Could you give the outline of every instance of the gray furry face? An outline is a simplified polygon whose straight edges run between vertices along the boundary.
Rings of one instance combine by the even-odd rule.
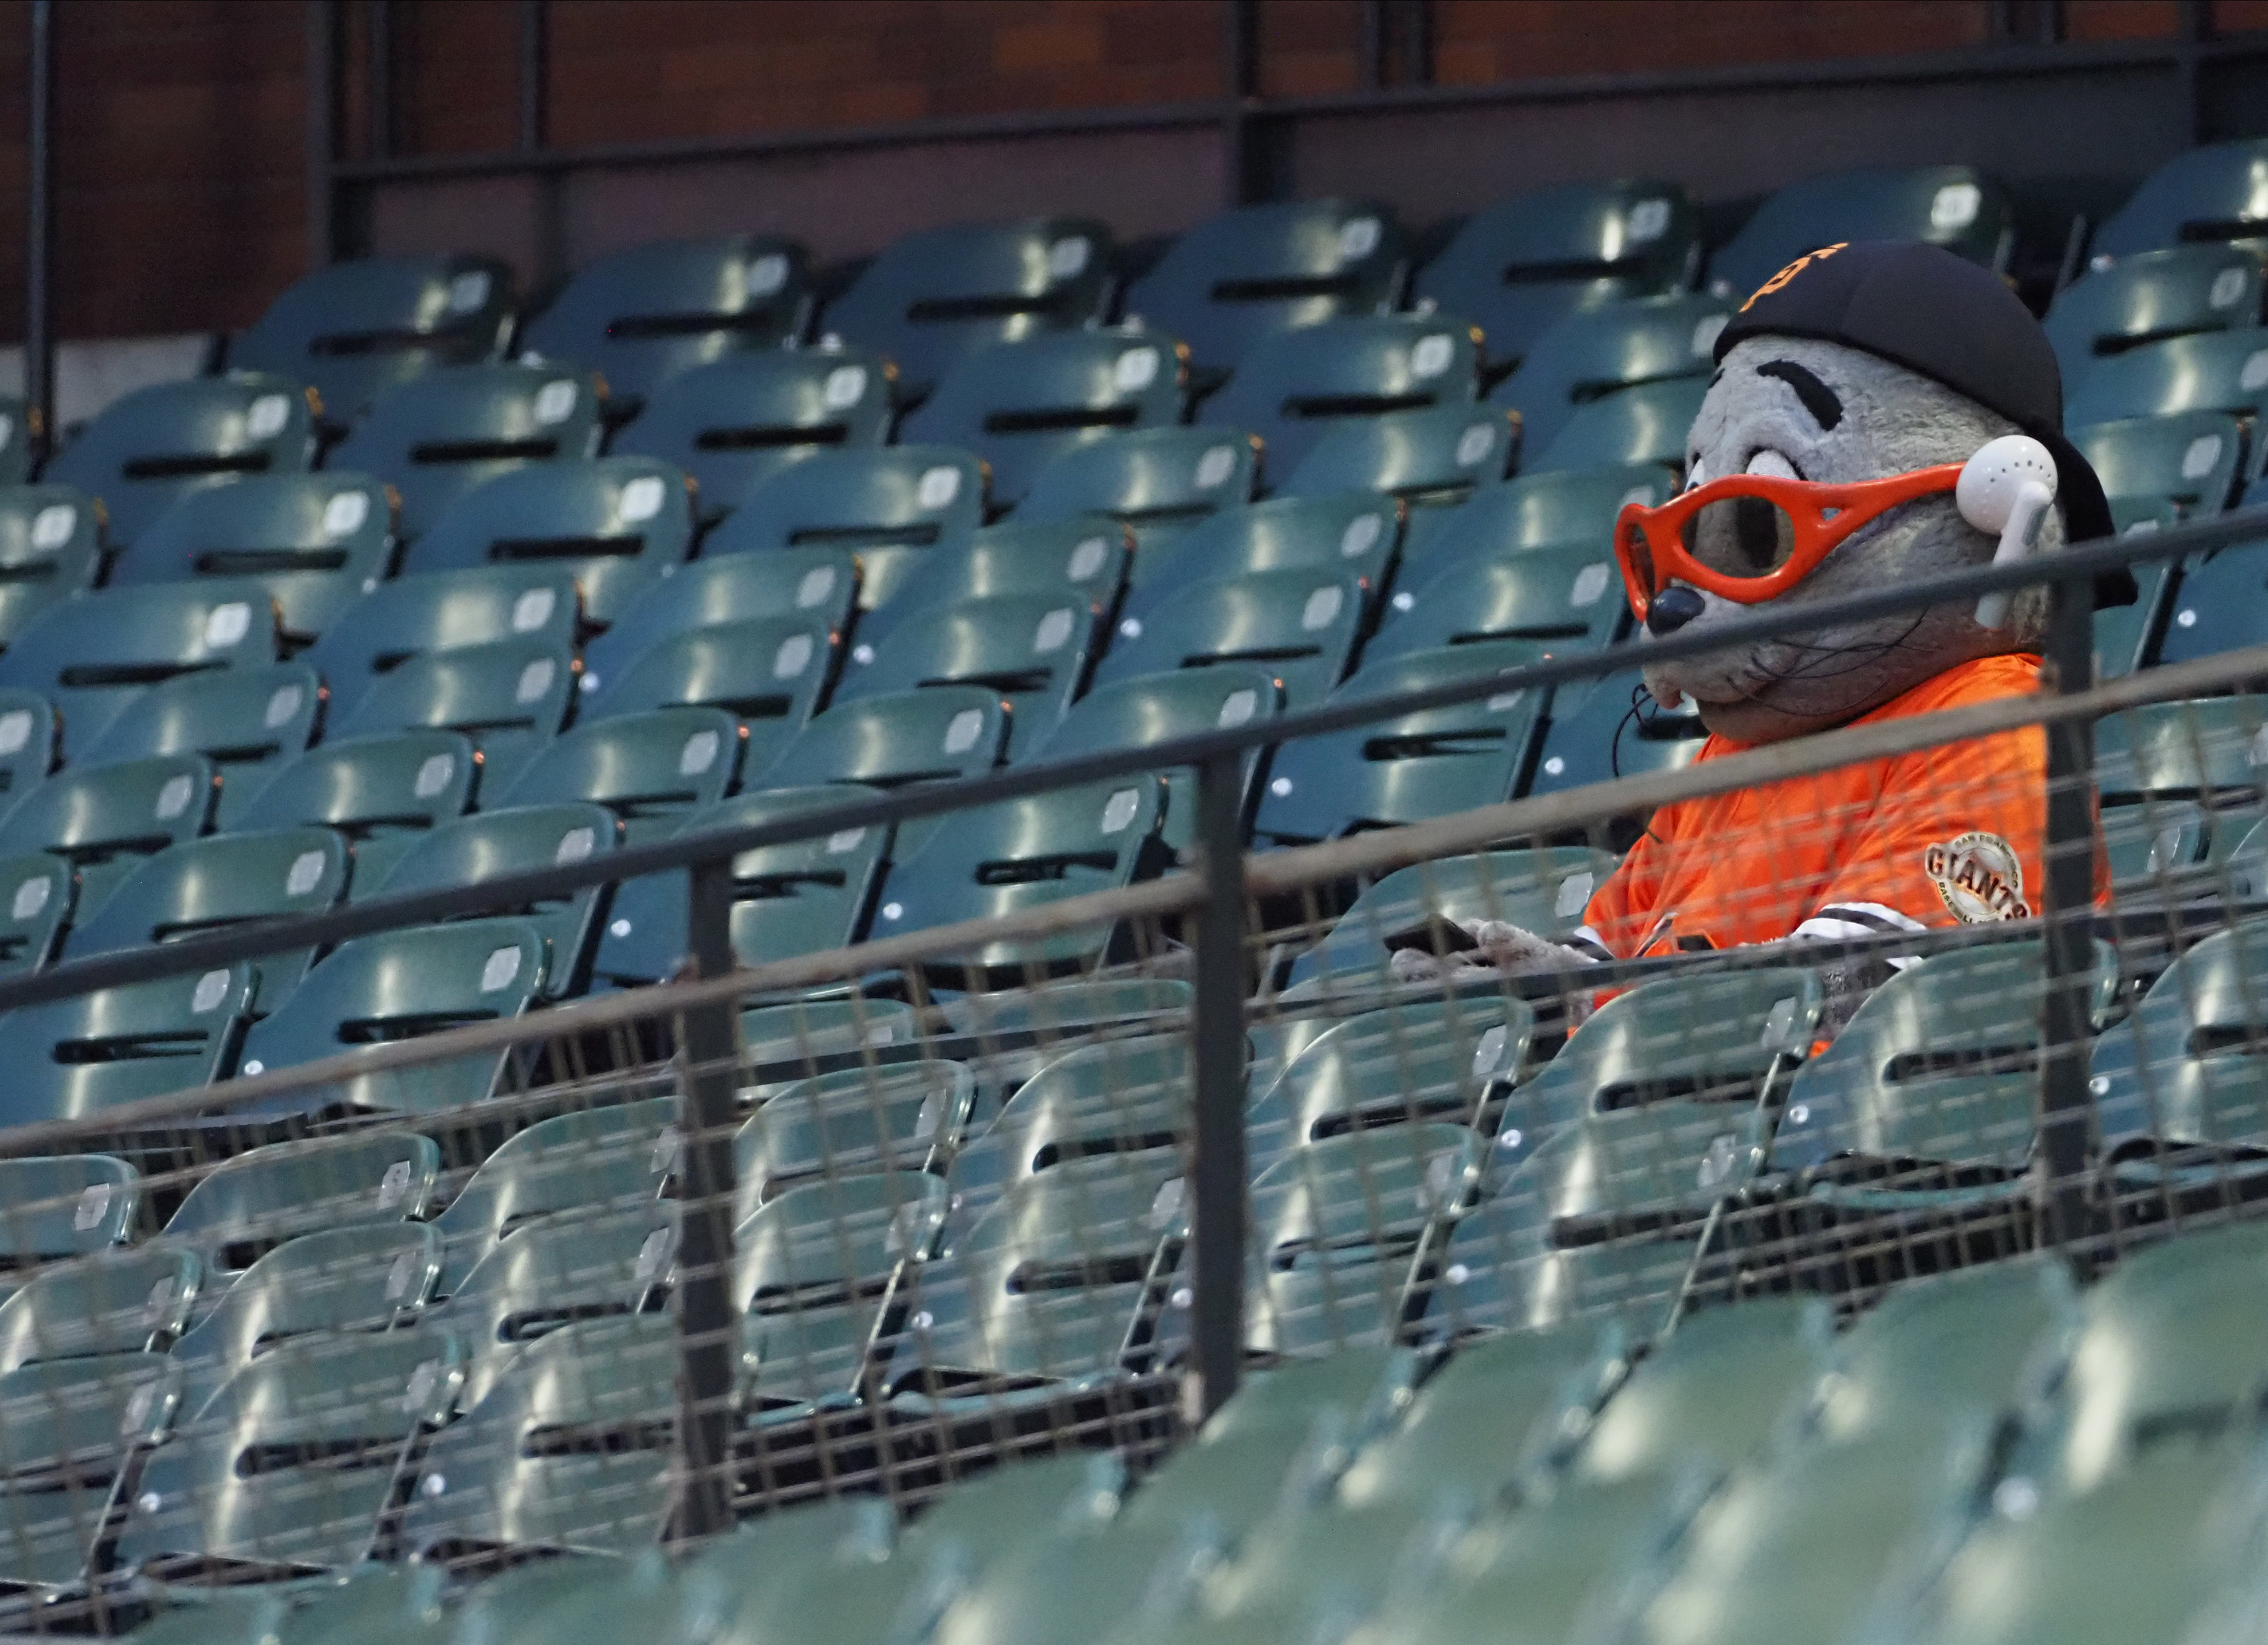
[[[1742,341],[1727,354],[1687,439],[1688,486],[1751,471],[1828,483],[1878,479],[1968,458],[2014,425],[1934,381],[1839,343],[1762,336]],[[2045,616],[2044,595],[2021,596],[2008,627],[1995,632],[1975,624],[1972,601],[1830,627],[1644,669],[1648,689],[1665,704],[1690,696],[1710,730],[1742,743],[1770,742],[1848,722],[1962,660],[2036,645]],[[1815,571],[1770,606],[1773,609],[1904,583],[1991,560],[1997,542],[1962,520],[1950,491],[1894,509],[1844,540]],[[1745,542],[1729,525],[1695,541],[1697,557],[1731,572],[1770,544]],[[1680,631],[1697,633],[1755,609],[1698,590],[1705,609]],[[2061,521],[2051,510],[2039,541],[2043,552],[2061,546]]]

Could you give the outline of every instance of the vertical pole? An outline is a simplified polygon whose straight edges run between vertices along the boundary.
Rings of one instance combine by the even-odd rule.
[[[680,1280],[674,1294],[679,1355],[680,1494],[671,1534],[680,1542],[703,1538],[731,1527],[732,1388],[738,1355],[738,1325],[731,1295],[734,1190],[733,1134],[737,1125],[737,1038],[733,1003],[728,1000],[696,1007],[683,1014],[680,1051],[686,1073],[684,1124],[687,1138],[679,1250]],[[729,932],[733,886],[730,858],[704,860],[689,872],[688,948],[698,977],[725,976],[735,965]]]
[[[1244,757],[1233,752],[1214,756],[1199,766],[1197,830],[1206,895],[1196,921],[1197,979],[1192,1055],[1195,1073],[1194,1270],[1193,1333],[1201,1415],[1210,1417],[1235,1391],[1241,1358],[1246,1207],[1246,1140],[1244,1132],[1245,995],[1245,897],[1241,821]]]
[[[307,229],[307,264],[310,270],[328,266],[338,255],[337,210],[334,171],[337,151],[337,78],[339,35],[337,0],[308,0],[306,77],[306,208]]]
[[[520,0],[519,84],[519,149],[530,158],[543,151],[549,138],[548,70],[549,9],[548,0]],[[534,281],[539,291],[550,286],[564,274],[566,266],[561,174],[549,169],[532,168],[528,174],[535,205]]]
[[[2183,108],[2183,129],[2191,144],[2202,144],[2209,140],[2202,78],[2204,63],[2201,48],[2211,33],[2210,9],[2206,0],[2180,0],[2177,15],[2177,37],[2180,42],[2178,63]]]
[[[394,33],[391,0],[365,0],[367,124],[366,144],[370,159],[383,160],[393,158],[394,144]]]
[[[2043,983],[2039,1130],[2046,1228],[2051,1241],[2068,1246],[2088,1232],[2087,1176],[2093,1105],[2088,1085],[2088,999],[2093,980],[2094,734],[2092,721],[2071,721],[2049,727],[2043,908]],[[2092,586],[2080,580],[2056,584],[2047,657],[2058,694],[2068,695],[2089,689],[2093,675]]]
[[[1400,76],[1403,83],[1413,85],[1431,85],[1432,78],[1432,20],[1431,0],[1402,0],[1402,18],[1400,50]]]
[[[1388,84],[1388,0],[1361,0],[1359,16],[1359,69],[1360,86],[1366,90],[1378,90]]]
[[[35,465],[53,446],[55,403],[55,340],[53,326],[53,0],[34,0],[29,11],[26,260],[24,381],[27,452]]]
[[[1248,105],[1257,97],[1259,71],[1259,0],[1228,0],[1225,43],[1226,109],[1224,124],[1224,168],[1228,205],[1233,207],[1255,203],[1266,195],[1255,116]]]

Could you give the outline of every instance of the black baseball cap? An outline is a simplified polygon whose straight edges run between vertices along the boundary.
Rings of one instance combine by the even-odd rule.
[[[1939,247],[1914,241],[1861,241],[1823,247],[1793,262],[1766,281],[1731,319],[1714,344],[1717,362],[1744,338],[1764,335],[1805,336],[1841,343],[1912,370],[1999,414],[2048,448],[2058,468],[2058,503],[2071,542],[2110,536],[2115,529],[2099,477],[2063,432],[2061,375],[2052,347],[2030,312],[1998,276]],[[2097,604],[2131,603],[2136,596],[2131,575],[2122,572],[2098,580]]]

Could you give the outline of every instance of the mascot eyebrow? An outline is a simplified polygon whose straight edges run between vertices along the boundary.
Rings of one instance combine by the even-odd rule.
[[[1793,389],[1822,432],[1832,432],[1840,422],[1845,409],[1840,401],[1831,389],[1807,368],[1791,360],[1775,359],[1756,367],[1756,375],[1785,380]]]

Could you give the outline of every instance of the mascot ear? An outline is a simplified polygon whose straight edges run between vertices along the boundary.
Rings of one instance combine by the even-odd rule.
[[[2040,441],[2018,433],[1996,439],[1981,448],[1964,466],[1955,490],[1956,506],[1970,526],[1999,538],[1992,564],[2009,564],[2028,556],[2036,547],[2039,528],[2056,496],[2058,477],[2052,456]],[[1997,630],[2006,625],[2013,599],[2012,591],[1985,594],[1978,602],[1975,619],[1981,627]]]

